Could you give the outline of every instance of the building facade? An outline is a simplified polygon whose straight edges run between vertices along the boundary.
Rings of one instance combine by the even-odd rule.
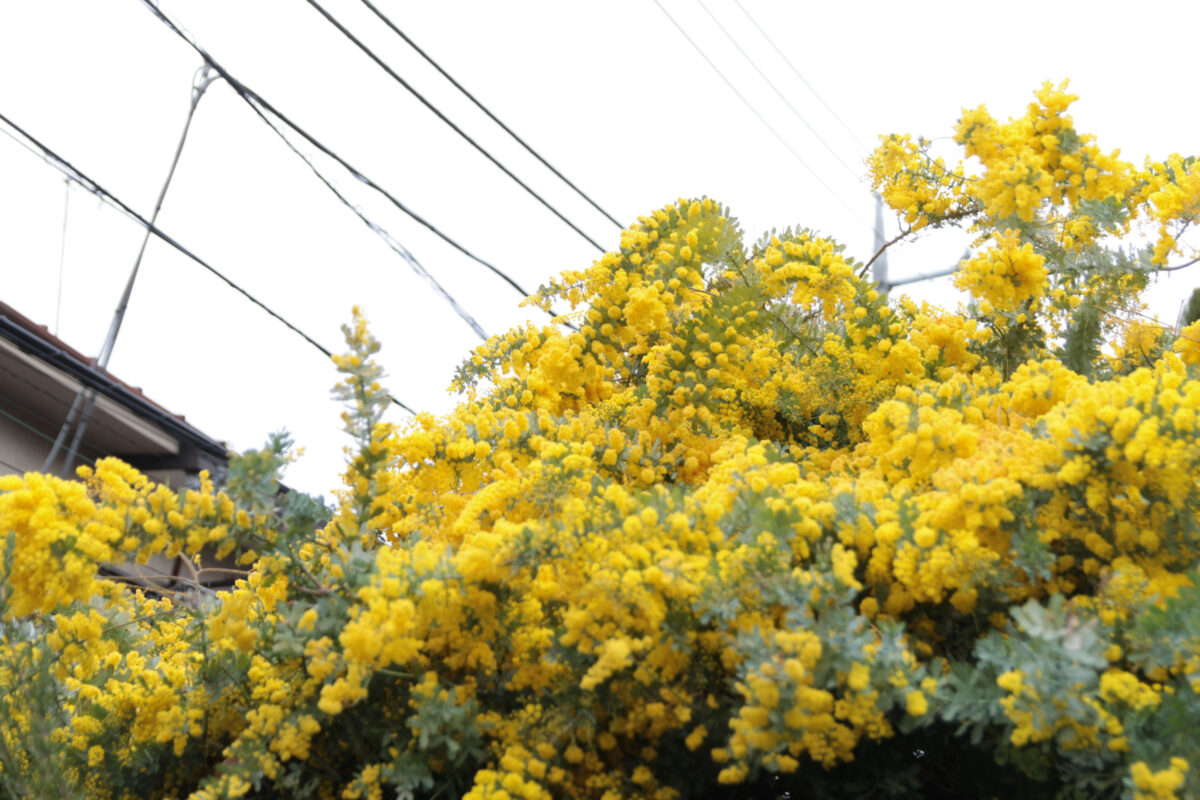
[[[108,456],[117,456],[156,481],[168,484],[176,490],[197,484],[200,471],[207,470],[217,481],[223,477],[227,462],[226,447],[146,397],[141,391],[94,367],[94,362],[15,310],[0,301],[0,474],[50,471],[65,476],[73,475],[75,467]],[[160,555],[146,564],[113,565],[107,569],[115,575],[156,589],[168,589],[179,583],[186,565]],[[78,421],[91,396],[95,399],[77,448],[71,452],[77,427],[65,436],[59,435],[74,405]],[[229,583],[227,574],[204,582],[211,585]],[[46,463],[53,450],[56,454],[52,464]]]

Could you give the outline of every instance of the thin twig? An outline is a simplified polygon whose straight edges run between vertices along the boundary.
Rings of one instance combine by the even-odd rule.
[[[1200,258],[1196,258],[1182,264],[1168,267],[1166,266],[1158,268],[1156,271],[1161,272],[1171,272],[1184,269],[1200,262]]]
[[[150,620],[168,614],[176,612],[177,608],[164,609],[147,615],[136,617],[124,623],[112,625],[102,629],[101,634],[102,636],[108,633],[130,625]]]
[[[314,589],[309,587],[298,585],[291,587],[304,594],[317,597],[324,597],[333,594],[332,590],[327,587],[323,586]]]
[[[875,253],[869,261],[865,263],[858,273],[858,277],[864,277],[867,271],[870,267],[889,247],[902,239],[912,233],[912,228],[909,227],[887,242]]]
[[[211,588],[204,585],[197,579],[193,580],[174,574],[148,570],[139,565],[137,575],[130,575],[112,574],[105,577],[123,584],[150,591],[159,594],[185,596],[189,593],[184,590],[172,589],[165,586],[161,587],[152,583],[146,584],[141,581],[151,581],[155,579],[164,579],[200,590],[212,592]]]
[[[250,576],[250,570],[244,570],[228,568],[206,567],[198,570],[196,574],[201,575],[208,573],[219,573],[246,576]]]
[[[176,560],[185,563],[195,585],[202,585],[197,569],[191,558],[181,555],[176,556]]]

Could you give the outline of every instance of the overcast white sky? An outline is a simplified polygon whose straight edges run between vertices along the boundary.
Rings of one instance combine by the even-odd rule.
[[[807,225],[840,239],[860,261],[871,256],[873,205],[867,186],[838,163],[746,62],[696,0],[662,0],[663,5],[837,195],[824,188],[727,88],[651,0],[375,2],[466,88],[604,208],[626,223],[679,197],[706,194],[730,206],[751,240],[772,227]],[[1071,77],[1077,127],[1133,160],[1199,151],[1194,52],[1173,34],[1195,31],[1200,13],[1192,2],[824,3],[742,0],[742,4],[861,141],[892,131],[945,137],[963,107],[986,103],[997,117],[1020,114],[1042,80]],[[202,100],[158,225],[326,346],[341,350],[339,327],[361,303],[383,345],[390,391],[412,407],[445,413],[455,401],[444,388],[477,337],[438,296],[334,197],[225,84],[217,82]],[[161,7],[238,78],[421,215],[531,289],[561,270],[586,267],[598,253],[467,145],[301,0],[161,0]],[[337,372],[310,346],[168,246],[152,240],[109,370],[237,450],[259,445],[270,431],[286,427],[308,451],[286,478],[296,488],[328,493],[344,464],[337,406],[328,396]],[[0,3],[0,110],[147,217],[151,213],[187,112],[191,79],[201,59],[136,0]],[[0,137],[0,298],[88,354],[99,350],[143,231],[4,137]],[[618,232],[466,101],[357,0],[324,0],[323,5],[477,140],[608,249],[616,247]],[[405,245],[491,334],[535,316],[508,286],[425,231],[331,162],[316,162],[368,215]],[[733,0],[703,0],[806,120],[858,172],[865,152],[773,51]],[[943,269],[960,255],[965,239],[936,235],[890,252],[893,277]],[[1199,266],[1155,287],[1151,308],[1173,323],[1180,299],[1200,282]],[[957,301],[944,280],[905,287],[911,295],[950,305]]]

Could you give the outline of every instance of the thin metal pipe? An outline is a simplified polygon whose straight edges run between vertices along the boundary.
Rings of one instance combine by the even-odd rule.
[[[73,463],[93,413],[96,401],[96,393],[84,387],[76,397],[43,466],[43,472],[49,472],[71,428],[75,426],[75,432],[65,456],[59,474],[66,477]],[[192,83],[190,108],[169,170],[159,194],[149,222],[153,227],[160,212],[178,164],[199,102],[208,87],[216,77],[207,64],[198,69]],[[96,361],[97,370],[105,371],[112,354],[151,233],[147,228],[133,266]]]
[[[71,179],[69,177],[64,179],[64,201],[63,222],[60,243],[60,253],[56,305],[54,335],[59,336],[65,261],[65,253],[68,229],[68,220]]]

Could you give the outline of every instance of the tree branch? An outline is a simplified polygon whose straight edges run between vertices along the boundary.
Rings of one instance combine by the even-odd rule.
[[[869,261],[865,263],[858,273],[858,277],[863,277],[874,262],[891,246],[912,233],[912,227],[906,229],[880,247],[880,248],[872,257]]]
[[[1194,258],[1192,260],[1176,266],[1164,266],[1156,269],[1157,272],[1171,272],[1181,270],[1196,264],[1196,263],[1200,262],[1200,258]]]

